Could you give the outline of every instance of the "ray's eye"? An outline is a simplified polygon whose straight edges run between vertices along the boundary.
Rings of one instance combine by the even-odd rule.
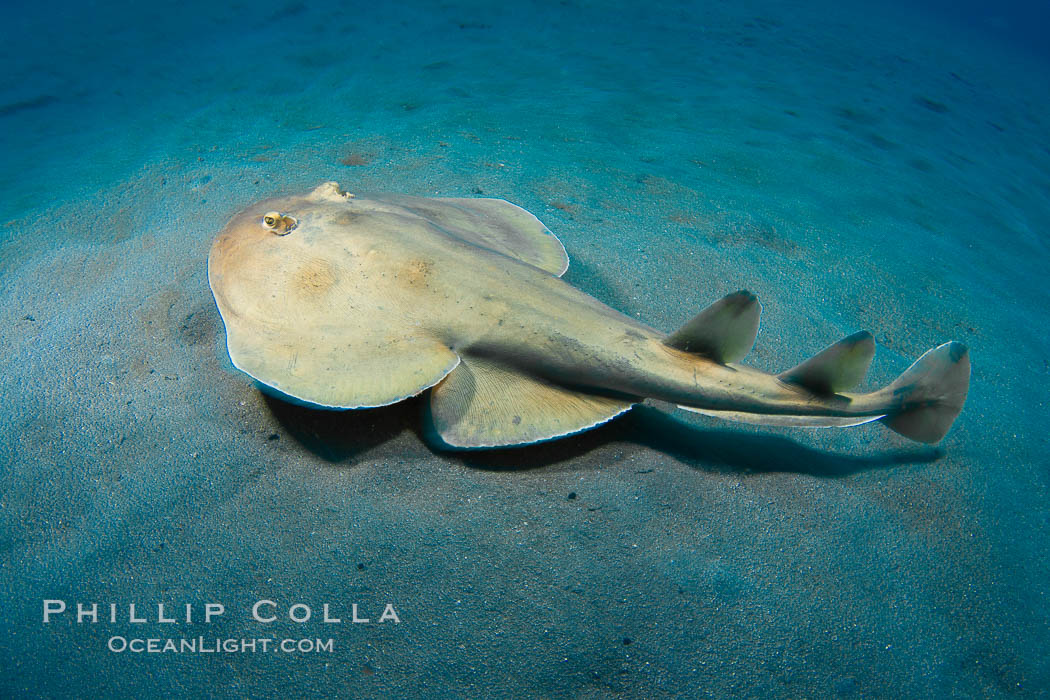
[[[285,235],[289,233],[297,226],[298,222],[294,217],[288,215],[284,215],[279,212],[273,211],[265,214],[262,219],[262,226],[277,235]]]

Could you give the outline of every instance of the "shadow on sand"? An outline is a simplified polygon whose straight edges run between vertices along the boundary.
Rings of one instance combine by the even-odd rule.
[[[891,450],[867,455],[836,454],[809,448],[785,437],[769,434],[754,434],[731,429],[701,428],[685,423],[658,409],[641,405],[614,421],[585,433],[530,446],[472,451],[445,451],[441,454],[472,468],[495,471],[534,469],[570,461],[613,443],[640,445],[671,456],[695,468],[709,471],[786,472],[833,478],[868,470],[892,468],[899,465],[928,463],[941,458],[943,451],[933,446]],[[358,411],[324,411],[290,404],[266,396],[267,406],[290,436],[315,455],[332,463],[345,462],[394,438],[409,427],[421,440],[426,441],[421,426],[422,400],[418,398],[381,408]]]
[[[420,399],[412,399],[388,406],[366,410],[352,410],[344,411],[315,409],[288,403],[264,393],[263,398],[272,414],[285,430],[288,435],[313,454],[329,462],[338,463],[347,461],[394,438],[408,428],[418,430],[420,410]]]

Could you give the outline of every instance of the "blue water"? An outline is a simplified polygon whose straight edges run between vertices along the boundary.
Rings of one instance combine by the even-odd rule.
[[[0,347],[5,348],[0,383],[0,697],[247,697],[337,695],[369,697],[1045,697],[1050,691],[1050,519],[1046,425],[1050,167],[1048,9],[1031,3],[745,2],[316,4],[303,2],[91,3],[5,6],[0,59]],[[868,385],[882,386],[928,348],[955,339],[971,347],[971,397],[952,431],[938,447],[917,446],[876,425],[829,431],[744,427],[649,405],[584,436],[493,454],[441,454],[423,442],[419,401],[349,415],[312,412],[263,397],[231,366],[204,267],[212,238],[234,212],[259,199],[335,180],[352,191],[507,198],[533,212],[563,240],[572,261],[566,280],[622,311],[669,332],[724,293],[748,287],[765,307],[757,346],[746,362],[769,371],[785,369],[848,333],[867,328],[880,344]],[[120,639],[332,639],[331,651],[191,653],[111,651]],[[99,603],[99,622],[76,622],[76,603]],[[274,601],[278,621],[253,620],[253,603]],[[157,604],[182,618],[189,603],[194,622],[160,623]],[[43,624],[44,600],[64,600],[68,609]],[[310,621],[288,619],[293,604],[310,605]],[[226,613],[204,623],[205,604],[223,603]],[[401,621],[377,622],[389,602]],[[323,604],[343,623],[323,623]],[[148,621],[130,622],[129,603]]]

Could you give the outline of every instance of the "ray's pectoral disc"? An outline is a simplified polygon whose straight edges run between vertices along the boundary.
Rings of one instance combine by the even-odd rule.
[[[562,245],[534,216],[503,200],[429,199],[392,195],[369,198],[346,195],[333,183],[326,183],[308,195],[260,202],[234,217],[215,241],[209,259],[209,280],[226,327],[228,348],[233,364],[276,394],[314,406],[340,409],[373,407],[393,403],[417,394],[441,381],[461,361],[452,346],[465,335],[448,318],[467,309],[471,292],[463,289],[474,265],[514,260],[561,275],[568,263]]]

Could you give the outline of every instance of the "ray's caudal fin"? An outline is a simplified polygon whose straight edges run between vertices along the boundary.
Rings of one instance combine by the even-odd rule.
[[[894,431],[910,439],[926,443],[938,443],[946,434],[965,403],[969,383],[970,365],[966,345],[953,341],[928,351],[886,388],[867,394],[844,394],[862,381],[874,357],[875,343],[870,333],[863,331],[846,337],[799,365],[776,376],[778,382],[803,394],[800,398],[819,404],[824,400],[829,408],[827,416],[818,409],[797,415],[786,412],[769,413],[718,409],[681,405],[686,410],[729,420],[766,425],[817,427],[845,427],[878,420]],[[666,345],[726,365],[739,361],[750,351],[755,341],[761,308],[756,298],[748,292],[741,291],[728,295],[713,304],[664,341]]]
[[[886,426],[898,433],[914,440],[927,443],[935,443],[943,438],[962,409],[967,394],[970,374],[970,365],[967,347],[961,343],[952,341],[929,351],[923,355],[896,380],[885,389],[899,404],[899,409],[880,420]]]

